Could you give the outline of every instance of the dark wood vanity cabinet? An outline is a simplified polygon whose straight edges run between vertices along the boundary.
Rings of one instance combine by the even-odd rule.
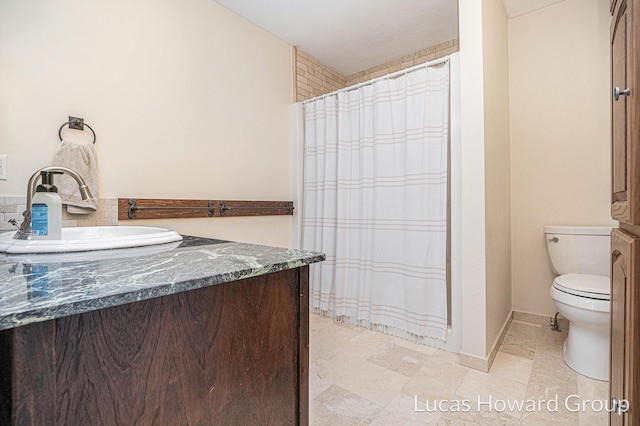
[[[0,332],[0,382],[4,403],[0,408],[0,424],[5,425],[254,425],[308,425],[308,266],[259,276],[22,326]]]
[[[611,262],[611,293],[610,396],[613,410],[609,418],[610,425],[631,425],[640,424],[640,335],[640,159],[640,68],[640,0],[611,0],[612,19],[611,28],[611,108],[612,178],[611,215],[614,220],[618,220],[620,229],[614,229],[612,233]]]

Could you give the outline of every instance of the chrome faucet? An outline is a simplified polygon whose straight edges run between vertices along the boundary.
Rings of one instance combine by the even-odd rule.
[[[24,219],[13,238],[24,240],[31,238],[31,218],[32,198],[35,191],[35,186],[43,171],[50,171],[66,173],[77,181],[82,200],[85,200],[94,198],[84,180],[78,173],[71,169],[59,166],[49,166],[38,170],[30,178],[27,185],[26,209],[23,213]]]

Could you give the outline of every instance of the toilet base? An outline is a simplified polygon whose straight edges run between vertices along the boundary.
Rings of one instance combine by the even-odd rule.
[[[578,373],[597,380],[607,381],[609,378],[609,339],[608,320],[605,324],[594,326],[594,324],[590,324],[586,327],[576,323],[570,323],[569,328],[569,334],[563,345],[563,357],[566,364]]]

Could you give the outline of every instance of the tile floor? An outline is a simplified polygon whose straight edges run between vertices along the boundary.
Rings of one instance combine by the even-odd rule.
[[[538,425],[607,425],[607,412],[601,408],[608,396],[608,383],[590,379],[576,373],[564,364],[561,350],[567,332],[552,332],[547,325],[513,320],[489,373],[485,373],[459,365],[458,355],[424,346],[377,332],[349,325],[335,323],[332,319],[312,314],[310,320],[310,422],[312,426],[329,425]],[[524,402],[523,410],[511,410],[503,405]]]

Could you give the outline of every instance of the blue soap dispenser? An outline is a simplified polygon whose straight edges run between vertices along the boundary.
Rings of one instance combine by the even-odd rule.
[[[62,209],[62,203],[56,187],[53,182],[53,175],[63,173],[52,171],[41,171],[41,182],[37,187],[32,200],[31,215],[31,239],[61,239],[62,227],[61,223]]]

